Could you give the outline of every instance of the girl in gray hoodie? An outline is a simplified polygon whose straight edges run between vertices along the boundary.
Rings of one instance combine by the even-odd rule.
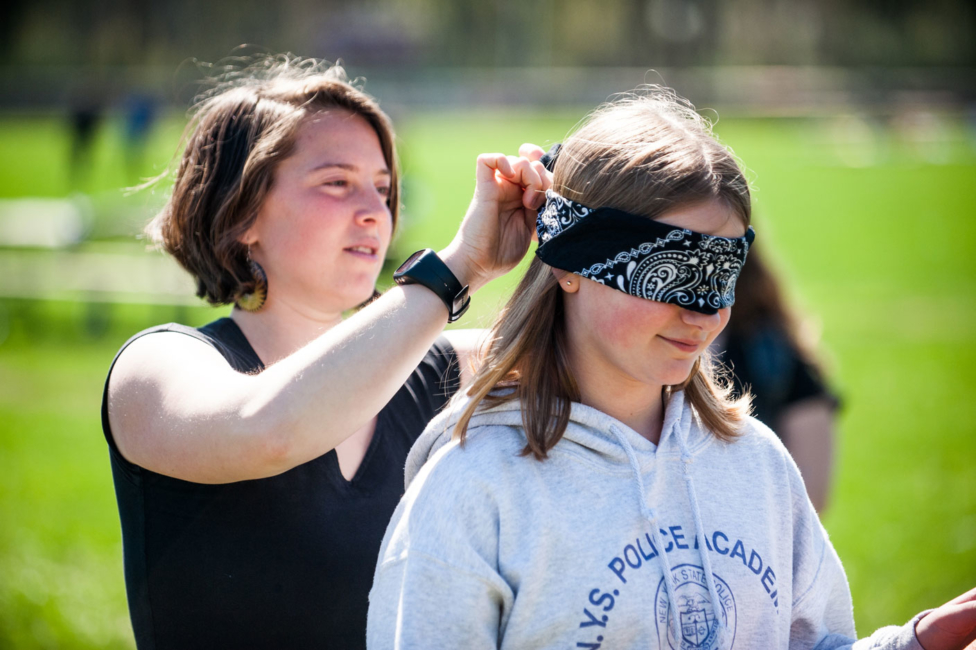
[[[779,648],[961,649],[976,636],[976,590],[939,609],[856,642],[849,588],[841,563],[809,501],[797,468],[777,437],[749,414],[749,395],[734,400],[708,359],[707,348],[728,321],[736,280],[753,239],[749,186],[733,156],[714,139],[706,122],[669,90],[651,89],[619,99],[597,110],[546,162],[553,170],[553,188],[538,219],[539,247],[530,268],[492,330],[471,388],[430,424],[409,455],[406,471],[407,490],[386,531],[370,596],[367,641],[370,649],[405,648],[650,648],[692,650]]]

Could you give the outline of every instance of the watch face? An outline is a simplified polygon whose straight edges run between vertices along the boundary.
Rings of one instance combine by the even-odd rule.
[[[400,274],[408,272],[426,252],[426,249],[415,252],[396,270],[395,274]]]

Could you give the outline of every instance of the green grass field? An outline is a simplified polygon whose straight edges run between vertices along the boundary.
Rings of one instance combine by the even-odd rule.
[[[756,189],[756,228],[794,287],[796,300],[819,319],[836,386],[843,398],[833,503],[823,519],[851,579],[858,629],[863,635],[882,625],[900,623],[976,584],[976,378],[976,223],[976,132],[960,118],[928,116],[921,131],[909,120],[884,122],[851,118],[722,120],[717,131],[745,162]],[[120,535],[105,444],[100,433],[98,408],[104,374],[117,347],[137,329],[173,319],[199,325],[226,311],[197,308],[5,300],[0,309],[0,648],[131,648],[122,576]],[[400,118],[406,210],[394,257],[448,243],[468,203],[473,185],[474,156],[482,150],[514,151],[522,141],[555,142],[583,115],[570,109],[557,114],[437,113]],[[64,163],[69,147],[66,128],[54,118],[0,118],[0,197],[63,196],[73,189]],[[111,215],[149,210],[160,196],[122,197],[115,188],[132,183],[120,161],[118,127],[109,121],[96,143],[90,174],[76,185],[93,195],[97,212],[93,236],[120,237]],[[156,129],[141,174],[152,174],[170,159],[182,125],[174,118]],[[486,326],[516,278],[513,274],[478,294],[466,326]]]

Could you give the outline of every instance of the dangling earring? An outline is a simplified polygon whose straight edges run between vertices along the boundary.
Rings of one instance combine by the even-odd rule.
[[[260,310],[264,305],[267,298],[268,290],[268,283],[266,274],[261,265],[251,258],[250,249],[248,247],[248,255],[247,259],[249,268],[253,277],[254,287],[250,292],[240,295],[236,301],[236,305],[243,310],[250,312],[255,312]]]

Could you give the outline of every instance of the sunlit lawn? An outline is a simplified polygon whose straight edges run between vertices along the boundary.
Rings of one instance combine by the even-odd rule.
[[[845,118],[810,120],[723,120],[718,131],[745,162],[756,185],[756,227],[763,242],[772,245],[802,304],[820,320],[836,386],[844,399],[834,500],[823,520],[848,570],[860,633],[901,621],[976,584],[976,382],[972,369],[976,359],[976,138],[961,120],[946,119],[935,132]],[[99,427],[98,408],[104,374],[115,350],[131,333],[156,322],[178,319],[199,325],[220,313],[209,310],[0,301],[0,421],[0,647],[131,647],[122,578],[120,537],[106,449]],[[430,113],[401,119],[406,210],[395,256],[448,243],[471,196],[475,153],[484,150],[514,151],[522,141],[556,142],[583,113],[564,110],[552,115]],[[52,119],[9,118],[0,122],[0,197],[66,195],[72,188],[63,162],[68,150],[66,130]],[[131,183],[118,157],[118,131],[111,122],[97,143],[91,174],[78,185],[115,211],[152,204],[153,198],[122,199],[112,188]],[[514,277],[476,294],[468,326],[486,326]],[[181,127],[171,120],[153,137],[143,175],[170,159]],[[111,224],[100,223],[101,232],[112,233]]]

